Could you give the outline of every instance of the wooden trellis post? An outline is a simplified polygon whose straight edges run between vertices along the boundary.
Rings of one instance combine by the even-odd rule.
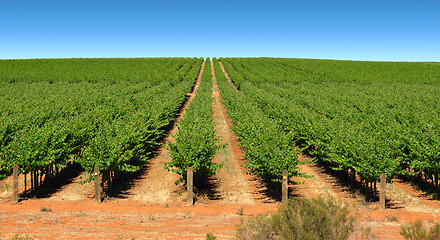
[[[193,184],[193,169],[192,167],[188,167],[187,170],[187,191],[188,197],[187,202],[188,200],[188,205],[193,205],[194,201]]]
[[[18,183],[19,169],[18,165],[14,165],[13,170],[13,203],[18,203],[19,200],[18,195]]]
[[[95,167],[94,170],[95,189],[95,201],[96,203],[100,203],[101,201],[101,193],[100,184],[101,180],[99,167]]]
[[[283,171],[282,189],[282,201],[283,203],[287,202],[288,198],[288,171],[286,170]]]

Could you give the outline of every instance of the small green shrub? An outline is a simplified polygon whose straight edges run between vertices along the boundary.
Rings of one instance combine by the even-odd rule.
[[[347,206],[343,206],[340,202],[332,198],[320,198],[311,199],[297,198],[289,200],[287,204],[284,204],[279,207],[278,211],[270,216],[264,215],[259,215],[246,221],[242,220],[242,222],[237,229],[237,237],[244,240],[251,239],[280,239],[323,240],[337,240],[348,239],[353,229],[354,218],[349,216],[349,210]]]
[[[216,238],[213,233],[207,233],[206,238],[206,240],[217,240],[217,236]]]
[[[397,217],[393,215],[388,215],[390,216],[386,216],[386,219],[391,222],[397,222],[398,220],[398,218]]]
[[[52,211],[51,208],[48,208],[43,206],[42,208],[41,206],[41,212],[51,212]]]
[[[35,239],[26,235],[25,236],[21,236],[18,234],[17,234],[11,239],[14,240],[33,240]]]
[[[241,216],[243,215],[244,210],[241,206],[241,208],[239,208],[237,214]]]
[[[409,225],[403,225],[402,224],[400,233],[405,239],[410,240],[439,240],[440,238],[440,225],[439,223],[435,223],[431,228],[427,229],[427,228],[423,226],[422,221],[419,220]]]

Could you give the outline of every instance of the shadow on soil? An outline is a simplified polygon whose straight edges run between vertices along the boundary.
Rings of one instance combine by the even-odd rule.
[[[219,186],[219,182],[217,178],[213,176],[212,176],[205,179],[197,181],[194,182],[194,191],[196,198],[195,197],[195,202],[203,202],[203,200],[219,200],[223,199],[222,196]]]
[[[390,199],[386,199],[385,202],[386,208],[389,209],[393,209],[397,210],[400,209],[404,209],[404,206],[401,205],[397,203],[392,202]]]
[[[25,199],[33,197],[38,198],[46,198],[50,197],[55,193],[62,189],[65,186],[73,183],[74,179],[81,175],[84,171],[79,164],[74,163],[70,164],[53,177],[44,180],[42,184],[33,192],[31,192],[30,187],[30,178],[27,179],[28,183],[27,182],[28,189],[20,194],[20,199]]]
[[[311,162],[310,165],[315,171],[321,175],[324,180],[330,185],[330,187],[348,195],[360,195],[364,197],[364,202],[372,202],[379,201],[379,196],[378,192],[368,192],[361,183],[359,178],[353,178],[353,175],[347,171],[334,170],[331,165],[326,162],[318,161],[316,162]],[[303,156],[307,159],[313,158],[307,152],[303,152]]]
[[[423,196],[431,200],[440,200],[440,189],[435,188],[435,187],[430,181],[423,178],[419,176],[412,177],[408,177],[402,176],[403,177],[399,177],[399,179],[412,184],[414,188],[418,191],[424,192],[422,194]]]
[[[254,196],[257,201],[265,203],[269,203],[280,202],[282,199],[282,192],[281,183],[274,183],[269,181],[265,181],[265,180],[257,176],[253,175],[252,177],[252,181],[256,182],[257,187],[258,197]],[[298,197],[298,195],[294,193],[293,189],[289,186],[289,197]]]
[[[378,190],[372,192],[368,192],[361,184],[358,178],[354,180],[352,175],[345,171],[341,171],[333,170],[331,166],[321,162],[316,163],[312,163],[312,167],[318,172],[324,176],[328,176],[327,179],[329,184],[330,183],[332,188],[337,189],[346,194],[350,196],[356,195],[361,196],[364,198],[365,203],[379,202],[379,194]],[[385,202],[387,208],[392,209],[401,209],[405,207],[400,204],[394,202],[387,198]]]
[[[114,180],[105,190],[107,197],[117,198],[121,198],[123,199],[128,198],[129,194],[130,194],[129,190],[133,188],[135,184],[138,180],[142,179],[142,176],[146,174],[149,170],[151,167],[151,162],[147,162],[146,164],[142,165],[140,165],[140,169],[138,171],[130,173],[121,173],[116,176]]]

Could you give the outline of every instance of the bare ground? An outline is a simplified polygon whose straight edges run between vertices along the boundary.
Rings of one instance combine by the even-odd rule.
[[[12,187],[13,179],[12,175],[10,176],[9,176],[4,179],[0,180],[0,201],[4,202],[12,199]],[[25,187],[24,186],[24,175],[22,174],[20,175],[19,176],[19,192],[23,192]]]
[[[211,64],[211,71],[213,78],[213,91],[212,95],[214,99],[213,101],[214,119],[216,125],[215,129],[216,135],[220,138],[222,143],[227,143],[226,147],[218,152],[216,156],[214,157],[213,162],[223,164],[223,166],[216,175],[218,179],[221,193],[224,202],[233,203],[242,203],[253,204],[254,201],[248,181],[244,174],[242,167],[240,165],[239,160],[242,156],[241,152],[234,151],[234,145],[238,149],[238,144],[235,140],[236,138],[232,132],[227,122],[218,87],[214,69],[212,61]]]
[[[276,199],[273,195],[269,190],[267,186],[262,179],[255,175],[251,174],[246,174],[246,178],[248,182],[251,192],[256,202],[261,203],[275,203]],[[237,135],[233,133],[232,129],[233,123],[228,117],[227,111],[222,104],[220,104],[225,120],[227,124],[230,137],[230,143],[233,148],[234,153],[235,157],[240,165],[246,164],[246,159],[243,157],[244,155],[242,148],[239,146],[238,137]],[[221,62],[219,62],[221,68],[223,73],[233,86],[236,91],[238,91],[234,84],[232,82],[229,76]],[[246,169],[244,167],[240,167],[243,172],[246,172]],[[219,95],[220,103],[221,101],[221,92]],[[214,80],[217,81],[217,79]]]
[[[128,200],[119,200],[115,202],[105,202],[97,204],[90,200],[80,201],[48,201],[41,199],[27,201],[16,205],[8,203],[0,204],[0,232],[5,239],[10,239],[16,234],[27,235],[36,239],[167,239],[205,239],[207,233],[212,233],[219,239],[232,239],[235,234],[235,227],[241,219],[257,214],[264,214],[275,210],[275,205],[254,206],[237,204],[216,204],[187,206],[185,202],[171,202],[167,205],[154,203],[154,204]],[[242,208],[242,215],[238,214]]]
[[[55,201],[59,200],[74,201],[89,199],[94,198],[94,187],[93,182],[85,182],[89,175],[85,172],[83,172],[76,177],[72,179],[71,183],[64,185],[57,191],[50,195],[48,200]]]

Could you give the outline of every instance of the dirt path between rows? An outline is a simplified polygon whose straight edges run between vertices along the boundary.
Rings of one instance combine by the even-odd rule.
[[[234,82],[233,83],[229,75],[223,65],[221,61],[219,61],[219,64],[221,69],[225,76],[230,82],[233,86],[236,91],[239,91],[236,86]]]
[[[437,200],[431,199],[421,192],[416,190],[416,188],[411,184],[407,182],[405,182],[399,179],[393,179],[393,183],[392,185],[401,190],[405,192],[405,194],[407,201],[411,203],[414,199],[421,202],[420,205],[424,204],[427,207],[425,208],[427,212],[435,212],[440,213],[440,202]]]
[[[347,202],[352,203],[352,197],[348,193],[346,188],[338,184],[338,180],[334,177],[328,174],[321,168],[315,163],[309,162],[310,163],[302,164],[298,165],[299,171],[300,172],[310,176],[310,178],[298,177],[292,177],[292,181],[300,184],[290,186],[294,195],[309,198],[320,196],[324,196],[329,195],[333,197],[339,198]],[[302,154],[299,157],[299,161],[303,162],[306,161],[310,161],[310,158]]]
[[[68,184],[64,185],[58,190],[49,196],[48,200],[52,201],[65,200],[70,201],[74,201],[88,199],[92,199],[94,196],[94,182],[84,182],[88,177],[88,173],[83,171],[80,175],[76,177]]]
[[[213,117],[216,124],[215,129],[216,135],[220,138],[222,143],[227,143],[226,147],[218,152],[212,162],[224,164],[223,166],[216,175],[218,179],[221,193],[224,202],[233,203],[243,203],[252,204],[255,202],[247,179],[244,174],[243,168],[240,165],[240,159],[242,159],[242,153],[238,145],[237,138],[232,132],[228,124],[225,110],[221,102],[221,97],[219,91],[215,74],[213,62],[211,62],[211,73],[213,77],[213,90],[212,94],[213,98],[213,107],[214,113]]]
[[[256,175],[246,174],[246,177],[251,190],[251,192],[256,202],[263,203],[276,203],[276,199],[274,197],[270,192],[266,184]],[[238,137],[232,130],[233,122],[228,119],[228,115],[226,110],[222,104],[221,108],[227,124],[230,135],[230,140],[234,150],[235,154],[241,165],[246,164],[246,159],[243,157],[244,155],[243,151],[239,145]],[[229,75],[224,67],[220,61],[219,63],[222,71],[225,76],[228,80],[233,86],[236,91],[239,91],[231,80]],[[242,172],[246,172],[246,169],[244,167],[240,167]],[[212,72],[214,69],[212,65]],[[215,83],[217,80],[215,78]],[[221,95],[220,100],[221,102]]]

